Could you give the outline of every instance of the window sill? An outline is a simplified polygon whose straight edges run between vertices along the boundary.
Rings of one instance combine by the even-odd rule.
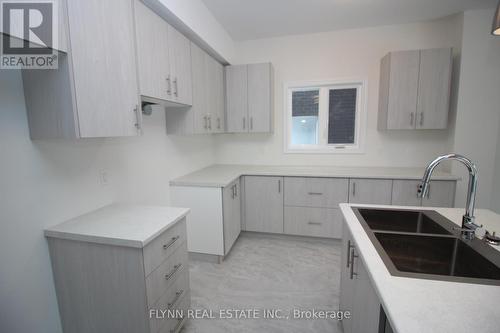
[[[336,155],[357,154],[365,154],[364,148],[357,146],[353,147],[338,148],[332,147],[306,147],[308,148],[302,147],[285,147],[284,152],[286,154],[332,154]]]

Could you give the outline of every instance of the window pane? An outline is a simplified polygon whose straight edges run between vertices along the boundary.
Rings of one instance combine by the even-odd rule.
[[[311,144],[318,144],[318,118],[319,90],[310,90],[308,91],[296,91],[292,92],[292,136],[291,134],[292,145]]]
[[[347,89],[333,89],[329,91],[329,112],[328,135],[328,144],[355,144],[355,124],[357,93],[357,88],[349,88]]]

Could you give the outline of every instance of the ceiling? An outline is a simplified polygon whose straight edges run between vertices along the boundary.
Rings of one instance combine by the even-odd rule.
[[[215,17],[224,27],[234,40],[246,40],[288,35],[310,33],[362,27],[407,23],[434,19],[472,9],[493,8],[496,4],[496,0],[202,0]]]

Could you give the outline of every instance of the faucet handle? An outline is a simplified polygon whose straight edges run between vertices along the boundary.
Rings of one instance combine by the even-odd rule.
[[[494,232],[491,234],[487,231],[486,231],[483,239],[488,243],[492,245],[500,245],[500,237],[496,235],[496,232]]]

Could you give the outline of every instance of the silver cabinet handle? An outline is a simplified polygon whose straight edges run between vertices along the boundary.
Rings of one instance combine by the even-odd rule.
[[[177,98],[178,96],[178,81],[177,76],[173,81],[175,90],[174,89],[174,94]]]
[[[167,83],[167,94],[170,95],[171,95],[171,79],[170,74],[169,74],[166,79]]]
[[[134,125],[137,130],[138,131],[140,132],[142,128],[142,123],[141,125],[142,118],[141,111],[138,105],[135,105],[133,112],[134,112],[136,117],[136,121]]]
[[[235,197],[238,197],[238,191],[237,184],[234,185]]]
[[[351,184],[353,185],[352,188],[353,186],[352,191],[352,196],[354,197],[356,194],[356,183],[354,182]]]
[[[221,129],[221,124],[220,117],[218,117],[217,120],[217,129],[221,130],[219,129]]]
[[[424,122],[424,112],[420,112],[420,126],[423,126]]]
[[[234,184],[231,188],[232,193],[231,194],[231,198],[234,199],[235,197],[235,186]]]
[[[311,225],[321,225],[324,224],[320,222],[316,222],[308,221],[308,224]]]
[[[413,126],[414,122],[414,115],[413,111],[410,115],[410,125]]]
[[[182,267],[182,265],[180,262],[179,264],[175,265],[173,269],[167,274],[165,275],[165,279],[168,280],[170,280],[175,273]]]
[[[179,299],[184,292],[184,290],[181,290],[177,292],[176,293],[174,297],[171,302],[170,301],[167,305],[168,309],[171,309],[172,307]]]
[[[253,130],[253,117],[250,117],[250,130]]]
[[[182,317],[178,319],[178,322],[174,328],[169,331],[170,333],[174,333],[178,331],[182,324],[184,319],[184,317]]]
[[[208,119],[208,129],[211,130],[212,128],[211,121],[211,117],[209,114]]]
[[[351,248],[354,248],[354,246],[352,245],[350,240],[348,240],[347,245],[347,263],[346,267],[349,268],[350,264],[350,254]]]
[[[308,192],[309,195],[323,195],[323,193],[319,192]]]
[[[355,254],[355,250],[353,247],[351,250],[350,258],[351,256],[350,269],[350,279],[353,279],[353,277],[358,275],[358,274],[354,272],[354,262],[355,258],[358,258],[358,255]]]
[[[281,180],[278,180],[278,193],[281,193]]]
[[[171,239],[168,243],[163,245],[163,249],[166,250],[176,242],[180,237],[179,235],[176,236],[171,238]]]
[[[247,118],[243,117],[243,129],[246,129],[246,119]]]
[[[208,120],[207,116],[205,116],[203,117],[204,121],[204,129],[208,129]]]

